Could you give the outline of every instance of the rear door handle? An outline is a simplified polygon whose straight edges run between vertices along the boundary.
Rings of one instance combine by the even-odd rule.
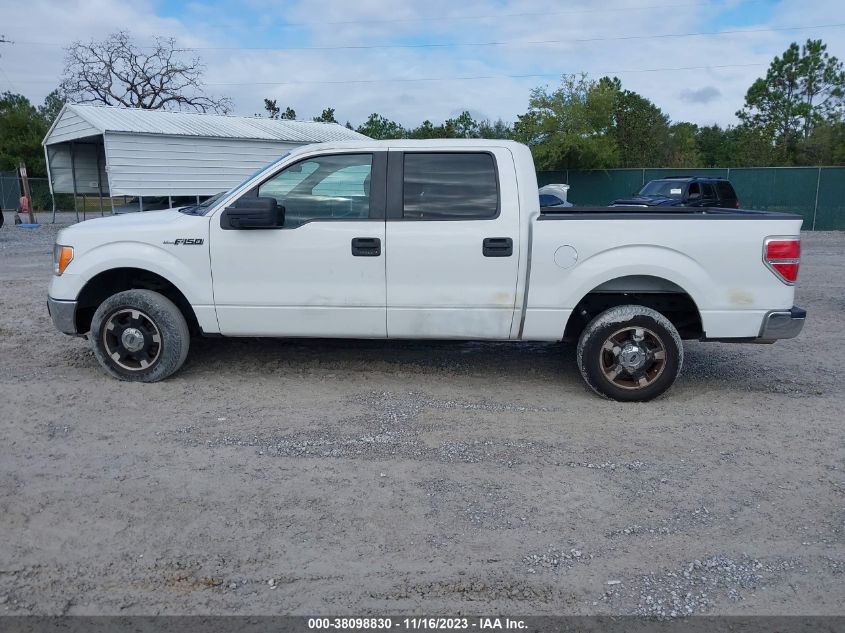
[[[368,257],[377,257],[381,255],[381,240],[378,238],[369,238],[361,237],[359,238],[353,238],[351,242],[351,251],[353,256]]]
[[[513,240],[510,238],[492,237],[483,239],[483,255],[486,257],[510,257],[513,253]]]

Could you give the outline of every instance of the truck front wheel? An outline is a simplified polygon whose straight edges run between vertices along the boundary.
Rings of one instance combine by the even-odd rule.
[[[681,339],[675,327],[666,317],[653,309],[638,305],[624,305],[609,309],[595,317],[585,328],[580,337],[577,350],[577,363],[583,377],[588,386],[599,394],[618,401],[647,401],[659,396],[673,384],[681,369],[683,361],[683,348]]]
[[[164,296],[154,291],[139,289],[134,289],[117,293],[105,300],[97,309],[92,320],[90,336],[94,354],[105,371],[119,380],[145,382],[155,382],[166,378],[181,367],[187,356],[190,339],[189,328],[183,315],[174,303]]]

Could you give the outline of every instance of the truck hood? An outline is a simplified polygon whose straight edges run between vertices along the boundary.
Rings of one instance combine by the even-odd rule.
[[[181,215],[175,208],[157,211],[130,213],[91,219],[68,227],[65,231],[69,232],[78,231],[88,231],[92,230],[113,231],[130,230],[134,228],[147,228],[158,225],[165,226],[178,220]]]
[[[615,200],[610,204],[613,206],[679,206],[683,203],[676,198],[657,196],[635,196],[633,197]]]
[[[60,231],[57,237],[57,242],[84,251],[107,242],[140,242],[159,246],[166,240],[174,240],[180,238],[207,238],[209,217],[184,214],[175,209],[168,210],[144,212],[91,219],[71,226]]]

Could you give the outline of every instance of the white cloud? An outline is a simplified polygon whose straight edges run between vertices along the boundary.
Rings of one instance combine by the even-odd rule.
[[[553,0],[471,0],[460,4],[445,0],[422,3],[396,0],[358,0],[354,3],[319,0],[280,3],[267,0],[248,0],[237,8],[194,2],[186,7],[183,19],[159,16],[153,1],[84,0],[58,1],[37,0],[3,6],[4,34],[21,44],[0,47],[0,89],[21,92],[38,102],[60,82],[63,44],[127,28],[141,41],[156,35],[174,35],[182,46],[235,48],[199,51],[208,68],[209,92],[232,96],[238,114],[250,115],[262,110],[262,97],[276,98],[280,104],[293,106],[301,117],[310,117],[331,105],[340,121],[362,122],[370,112],[379,112],[404,124],[417,124],[424,118],[440,121],[465,109],[486,117],[512,120],[526,109],[529,90],[536,85],[556,83],[556,73],[586,71],[596,76],[617,73],[625,86],[651,99],[675,120],[731,124],[749,85],[764,72],[769,61],[792,41],[821,36],[834,54],[845,58],[842,30],[762,32],[700,37],[635,39],[528,44],[524,42],[638,36],[656,34],[825,24],[833,22],[839,3],[832,0],[770,5],[760,22],[731,24],[720,8],[755,4],[736,0],[730,4],[714,1],[684,6],[678,0],[639,0],[638,5],[611,2],[600,5],[583,0],[564,5]],[[523,42],[507,46],[334,50],[236,50],[240,46],[324,46],[438,42],[492,42]],[[373,80],[494,76],[490,79],[382,82]],[[642,72],[654,68],[711,67],[710,69]],[[672,4],[674,8],[631,10],[632,6]],[[512,77],[540,73],[554,75],[550,77]],[[53,42],[53,46],[35,46],[32,41]],[[296,28],[282,27],[286,23],[306,23]],[[362,83],[316,83],[354,80]]]
[[[714,86],[705,86],[699,89],[690,89],[688,88],[681,91],[679,96],[683,101],[691,103],[708,103],[717,99],[721,96],[721,92]]]

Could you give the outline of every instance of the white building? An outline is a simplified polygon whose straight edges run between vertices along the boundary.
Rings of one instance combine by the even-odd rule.
[[[291,148],[314,142],[361,139],[366,137],[339,124],[136,109],[92,105],[68,104],[62,109],[43,141],[51,190],[55,193],[90,194],[106,196],[206,197],[229,188]]]

